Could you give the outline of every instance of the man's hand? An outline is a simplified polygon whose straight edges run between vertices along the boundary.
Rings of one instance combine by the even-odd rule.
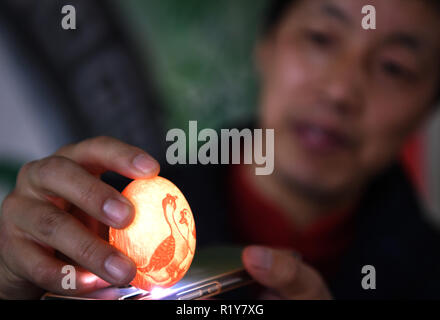
[[[54,293],[74,295],[97,289],[109,284],[120,285],[128,284],[136,274],[135,263],[96,234],[105,227],[123,228],[129,225],[134,216],[134,209],[131,203],[116,190],[98,179],[103,172],[112,171],[133,179],[155,177],[159,171],[159,164],[142,150],[108,137],[99,137],[64,147],[50,157],[24,165],[18,174],[16,187],[10,195],[3,201],[0,213],[0,299],[38,298],[45,289]],[[62,289],[63,266],[67,264],[55,255],[55,250],[77,263],[82,268],[76,268],[76,289]]]
[[[292,252],[278,250],[257,246],[248,246],[243,252],[242,256],[244,265],[248,273],[253,277],[255,281],[267,288],[262,297],[264,299],[309,299],[313,300],[322,299],[331,299],[331,295],[321,276],[312,268],[293,256]]]

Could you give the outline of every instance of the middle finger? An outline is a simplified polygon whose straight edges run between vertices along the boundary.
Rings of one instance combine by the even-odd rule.
[[[97,275],[108,282],[117,285],[125,285],[136,275],[136,264],[108,243],[91,232],[81,223],[71,215],[48,203],[41,201],[26,199],[21,199],[22,203],[21,210],[10,215],[18,228],[38,241],[48,245],[64,254],[76,262],[81,266]]]

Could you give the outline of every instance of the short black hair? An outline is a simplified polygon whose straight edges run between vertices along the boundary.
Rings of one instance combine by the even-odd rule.
[[[276,27],[280,23],[289,7],[299,0],[269,0],[269,3],[266,12],[264,20],[262,34],[266,35],[272,32]]]
[[[265,12],[265,16],[263,26],[263,34],[267,34],[271,32],[281,21],[289,7],[299,2],[299,0],[268,0],[269,3]],[[429,4],[434,5],[436,10],[440,10],[440,1],[436,0],[424,0]]]

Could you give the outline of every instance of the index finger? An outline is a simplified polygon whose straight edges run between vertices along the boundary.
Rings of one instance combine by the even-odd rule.
[[[102,136],[85,140],[77,144],[65,146],[57,151],[55,155],[63,156],[76,162],[93,174],[99,175],[107,171],[112,171],[132,179],[147,178],[151,178],[157,175],[160,170],[160,166],[158,162],[146,152],[139,148],[132,146],[113,138]]]

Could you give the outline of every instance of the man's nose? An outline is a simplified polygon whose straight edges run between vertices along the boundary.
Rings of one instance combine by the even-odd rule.
[[[339,114],[349,116],[359,114],[363,108],[365,94],[364,90],[365,76],[362,64],[359,60],[360,59],[344,57],[333,61],[329,66],[321,83],[320,94],[321,103],[332,108]]]

